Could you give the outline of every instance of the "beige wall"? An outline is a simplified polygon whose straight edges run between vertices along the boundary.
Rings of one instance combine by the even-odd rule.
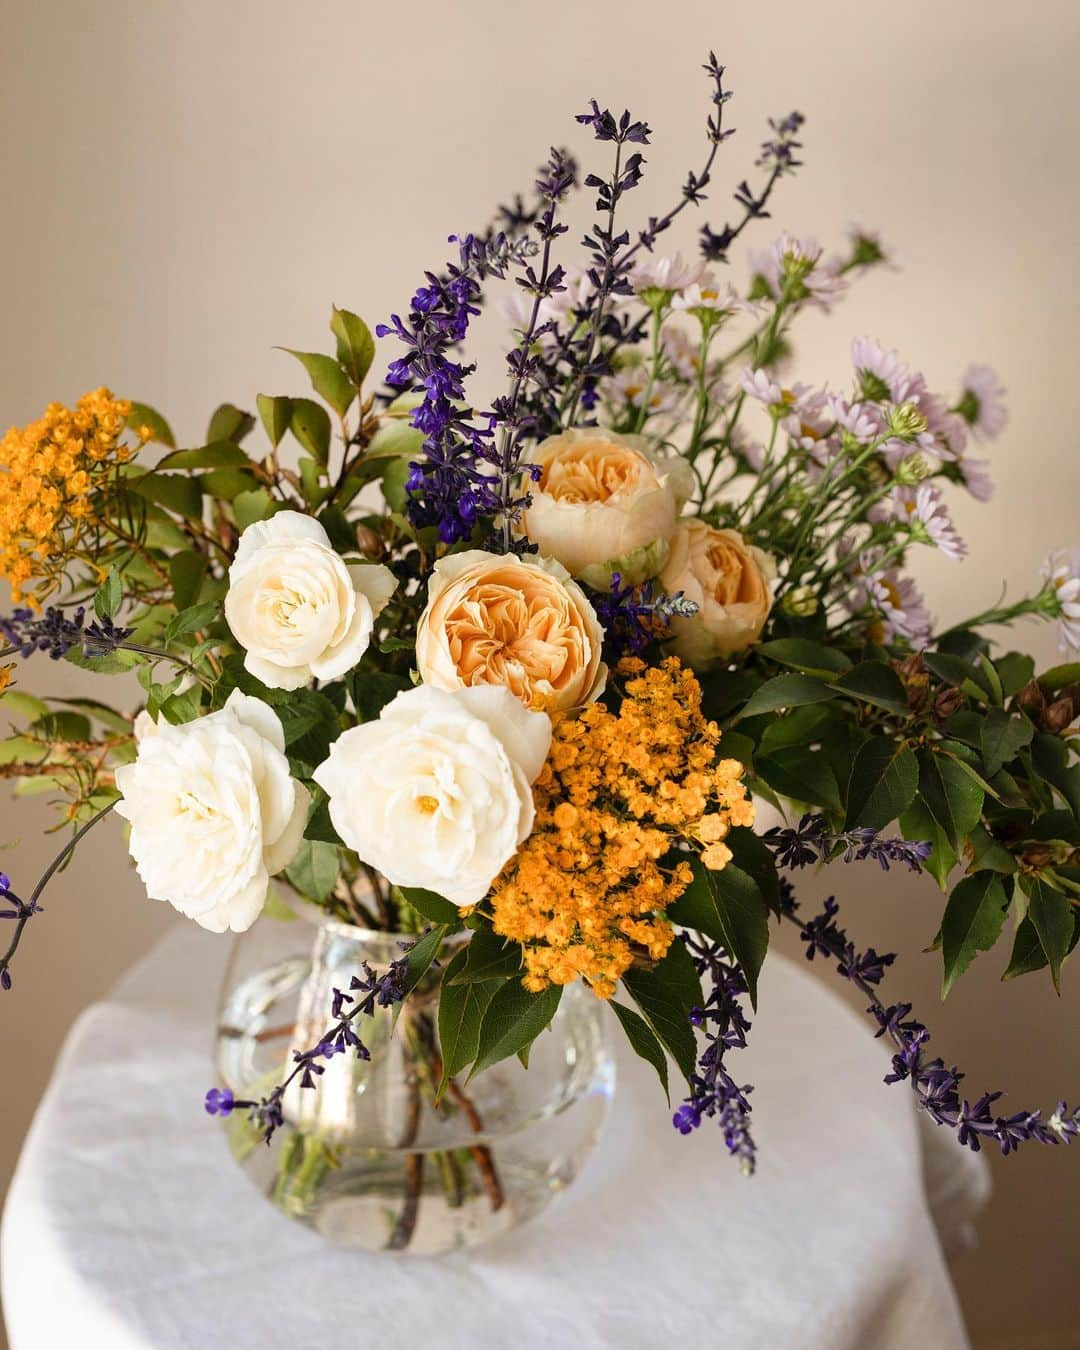
[[[696,70],[710,44],[729,65],[737,137],[722,156],[714,213],[723,215],[728,188],[749,171],[765,115],[799,107],[806,115],[806,170],[779,195],[773,224],[835,238],[850,219],[884,228],[905,269],[872,277],[830,321],[806,324],[805,375],[844,383],[849,336],[868,332],[897,345],[935,381],[947,387],[970,358],[993,362],[1009,385],[1013,424],[993,450],[1000,493],[993,511],[963,502],[956,511],[973,550],[960,569],[934,559],[923,569],[945,620],[1025,588],[1047,546],[1078,539],[1074,340],[1080,284],[1076,262],[1079,12],[1074,0],[919,0],[906,4],[738,0],[625,0],[621,6],[555,0],[529,7],[492,0],[375,5],[369,0],[184,0],[0,0],[0,164],[3,320],[0,324],[0,421],[26,421],[51,397],[68,399],[99,381],[165,409],[185,441],[197,440],[211,406],[226,398],[251,405],[255,391],[300,392],[303,383],[272,343],[318,348],[331,300],[375,318],[406,302],[420,269],[443,259],[445,234],[480,223],[497,197],[524,185],[552,139],[588,148],[569,119],[590,95],[648,117],[656,132],[648,182],[633,205],[643,211],[665,206],[700,149],[704,86]],[[936,1008],[937,960],[919,953],[937,926],[937,896],[903,876],[853,872],[831,877],[861,938],[904,954],[892,986],[929,1011],[941,1053],[969,1067],[975,1088],[1007,1083],[1017,1104],[1080,1094],[1077,980],[1059,1003],[1045,980],[1000,987],[1001,954],[982,959],[944,1009]],[[53,890],[19,957],[16,991],[2,999],[0,1193],[64,1029],[173,918],[141,896],[110,824]],[[1026,1153],[995,1168],[998,1192],[978,1251],[957,1274],[977,1347],[1078,1347],[1075,1265],[1080,1246],[1080,1149]],[[42,803],[0,804],[0,841],[22,841],[0,863],[17,876],[33,876],[47,857]],[[41,664],[32,678],[49,693],[74,687],[64,670]],[[1053,654],[1049,632],[1024,633],[1045,659]]]

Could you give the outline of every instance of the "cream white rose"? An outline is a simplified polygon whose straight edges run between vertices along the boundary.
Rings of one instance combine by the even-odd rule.
[[[760,636],[772,606],[772,584],[777,572],[771,556],[747,542],[733,529],[714,529],[698,519],[683,521],[672,537],[669,558],[659,579],[663,590],[671,595],[680,591],[699,608],[693,617],[672,619],[670,649],[697,670],[719,659],[724,659],[747,648]]]
[[[313,778],[328,793],[331,821],[347,845],[396,885],[428,888],[463,906],[484,898],[496,876],[531,830],[534,815],[531,785],[544,765],[551,739],[551,721],[545,713],[528,711],[505,687],[481,686],[451,692],[420,686],[400,694],[384,708],[379,719],[343,732]]]
[[[245,651],[245,668],[269,688],[296,689],[308,684],[312,678],[335,680],[355,667],[371,642],[375,619],[393,594],[397,582],[387,567],[375,564],[349,564],[336,552],[320,522],[300,512],[283,511],[244,530],[229,575],[230,588],[225,600],[225,614],[231,630]]]
[[[563,566],[553,560],[490,554],[479,549],[443,557],[436,565],[429,582],[428,603],[417,625],[416,660],[423,683],[447,690],[488,684],[507,688],[528,708],[563,710],[593,701],[603,691],[607,670],[601,661],[603,633],[593,607]]]
[[[192,722],[176,726],[140,717],[137,758],[116,770],[116,785],[122,796],[115,810],[130,823],[129,849],[151,899],[164,900],[211,932],[245,931],[265,906],[270,877],[291,863],[301,842],[309,805],[309,792],[290,775],[281,723],[268,704],[234,690],[224,708]]]
[[[641,436],[621,435],[598,428],[568,430],[541,443],[529,457],[539,468],[539,481],[530,487],[532,502],[523,515],[521,527],[543,555],[557,559],[576,577],[601,590],[607,590],[613,572],[619,572],[624,584],[635,584],[656,575],[666,559],[668,542],[679,511],[694,489],[693,471],[682,455],[670,455]]]

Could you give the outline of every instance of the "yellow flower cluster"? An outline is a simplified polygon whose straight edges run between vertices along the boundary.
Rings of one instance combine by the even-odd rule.
[[[687,860],[667,857],[678,840],[693,842],[707,867],[721,869],[732,856],[722,841],[732,826],[753,824],[753,806],[741,781],[742,765],[731,759],[716,760],[720,729],[701,714],[701,688],[692,672],[671,657],[655,668],[631,657],[618,668],[629,678],[617,713],[596,702],[576,717],[566,716],[556,723],[551,752],[535,788],[536,820],[532,834],[495,884],[492,897],[494,931],[521,943],[525,954],[525,986],[532,991],[584,978],[598,997],[611,998],[621,975],[638,959],[660,960],[673,940],[673,928],[663,912],[689,886],[693,873]]]
[[[66,564],[76,555],[82,535],[94,516],[94,495],[117,464],[130,460],[135,448],[119,443],[132,405],[102,388],[82,396],[73,410],[59,403],[50,404],[41,418],[23,428],[11,427],[0,441],[0,576],[9,582],[15,602],[26,598],[34,605],[58,584]],[[149,429],[140,429],[140,443],[150,437]]]

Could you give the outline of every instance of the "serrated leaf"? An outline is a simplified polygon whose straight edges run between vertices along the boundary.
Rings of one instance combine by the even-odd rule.
[[[682,942],[675,941],[664,958],[656,967],[629,970],[624,973],[622,982],[654,1034],[674,1060],[688,1082],[695,1070],[697,1059],[697,1042],[689,1019],[691,1007],[701,1004],[700,985],[695,995],[686,983],[685,971],[679,959],[690,960]]]
[[[806,746],[796,746],[777,750],[771,754],[757,756],[754,762],[754,772],[777,792],[792,800],[820,806],[839,814],[843,809],[839,786],[831,765],[825,755]]]
[[[989,710],[982,724],[980,735],[980,749],[984,768],[988,777],[992,777],[1030,743],[1034,733],[1033,725],[1024,717],[1011,715],[1000,708],[995,708]]]
[[[303,447],[320,463],[325,465],[328,461],[331,436],[331,422],[328,414],[322,406],[310,399],[299,398],[292,400],[290,422],[290,430]]]
[[[923,749],[918,754],[918,790],[931,813],[942,829],[957,856],[961,856],[966,838],[980,821],[984,799],[983,790],[958,761],[947,755]]]
[[[337,341],[337,360],[357,389],[362,385],[374,358],[375,346],[373,337],[366,323],[358,316],[348,310],[340,309],[334,306],[329,326]]]
[[[942,892],[946,890],[949,877],[958,860],[944,833],[924,803],[917,797],[899,819],[900,830],[904,839],[910,841],[924,841],[931,844],[931,854],[923,864],[923,870],[934,878]]]
[[[659,1077],[669,1103],[670,1099],[667,1059],[662,1045],[645,1020],[632,1009],[611,999],[610,1004],[631,1046],[637,1055],[653,1066]]]
[[[914,754],[909,748],[879,736],[871,738],[860,747],[853,761],[846,792],[845,828],[850,829],[859,826],[880,830],[903,814],[913,802],[918,783],[918,765]]]
[[[172,642],[177,638],[197,632],[206,628],[220,616],[221,610],[217,602],[209,602],[188,607],[180,612],[167,624],[164,635],[166,643]]]
[[[519,980],[511,980],[504,983],[491,999],[481,1021],[477,1051],[470,1078],[499,1062],[525,1049],[549,1026],[558,1008],[562,993],[562,986],[553,985],[538,993],[528,992]]]
[[[295,357],[306,369],[314,391],[330,405],[339,415],[344,416],[356,395],[356,390],[348,376],[336,360],[323,354],[300,351],[295,349],[282,348]]]
[[[1001,876],[994,872],[984,871],[963,878],[952,891],[943,916],[941,930],[943,965],[942,997],[946,997],[954,983],[967,969],[978,952],[990,950],[999,938],[1004,922],[1010,898]]]
[[[411,992],[430,969],[451,929],[448,924],[439,924],[413,942],[406,955],[406,973],[404,981],[405,994]]]
[[[1069,951],[1074,929],[1073,909],[1068,897],[1037,876],[1032,882],[1029,894],[1027,921],[1032,924],[1038,936],[1041,949],[1050,967],[1055,990],[1060,994],[1060,979],[1062,962]]]
[[[467,958],[456,977],[458,981],[463,982],[520,977],[523,972],[523,952],[519,944],[485,929],[475,931],[470,939],[467,950]]]
[[[304,839],[293,861],[286,870],[286,877],[304,896],[318,904],[325,902],[334,890],[341,872],[341,854],[338,848],[328,843]]]
[[[446,967],[440,992],[438,1014],[438,1030],[443,1069],[440,1091],[450,1079],[458,1075],[475,1060],[480,1047],[480,1030],[484,1016],[503,982],[500,978],[484,981],[460,982],[456,978],[464,969],[468,956],[468,949],[456,953]]]
[[[285,396],[270,396],[258,393],[256,399],[259,415],[266,434],[275,450],[290,427],[292,414],[292,400]]]
[[[883,662],[870,660],[862,662],[836,680],[832,687],[860,701],[892,711],[903,713],[908,711],[907,699],[903,684],[894,670]]]
[[[769,939],[767,902],[757,882],[734,862],[719,871],[710,871],[696,857],[692,863],[694,877],[689,887],[668,909],[668,915],[675,923],[694,929],[721,943],[743,971],[752,1004],[756,1009],[757,978],[767,952]]]
[[[796,673],[784,673],[769,679],[754,692],[733,721],[739,720],[783,708],[790,708],[822,702],[835,697],[833,688],[818,677]]]

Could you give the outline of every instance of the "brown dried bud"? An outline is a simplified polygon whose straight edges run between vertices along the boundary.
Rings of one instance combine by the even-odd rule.
[[[952,687],[946,687],[939,690],[934,700],[934,715],[939,720],[945,720],[965,706],[967,702],[967,696],[959,689]]]
[[[358,549],[366,557],[377,560],[381,558],[383,553],[383,541],[377,533],[362,523],[358,523],[355,530]]]
[[[1028,715],[1040,730],[1059,736],[1080,717],[1080,685],[1069,685],[1058,691],[1050,703],[1042,686],[1034,678],[1016,695],[1016,702]]]
[[[914,653],[901,660],[893,661],[892,665],[903,685],[909,706],[914,712],[923,712],[928,708],[930,697],[930,686],[929,675],[925,667],[921,653]]]

